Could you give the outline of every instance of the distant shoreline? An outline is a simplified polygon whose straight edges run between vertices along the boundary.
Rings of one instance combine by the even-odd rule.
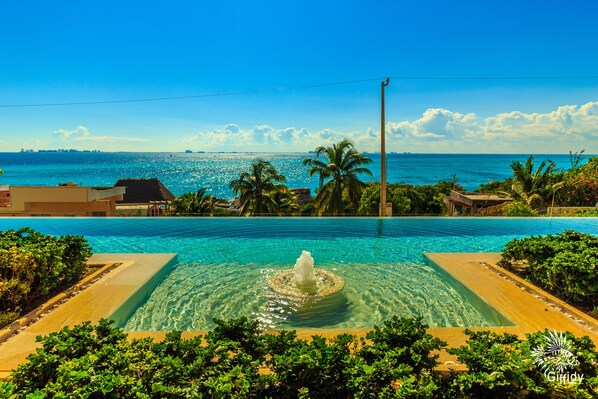
[[[311,151],[217,151],[193,151],[191,154],[184,151],[112,151],[90,150],[34,150],[32,151],[0,151],[0,154],[51,154],[55,153],[64,154],[181,154],[185,155],[222,154],[290,154],[297,155],[314,153]],[[387,153],[387,156],[431,155],[460,155],[483,156],[499,156],[503,155],[526,156],[532,155],[539,156],[569,156],[569,151],[561,153],[470,153],[448,152],[437,153],[433,152],[393,152]],[[364,154],[375,155],[379,155],[381,152],[361,152]],[[598,153],[583,153],[588,157],[598,155]]]

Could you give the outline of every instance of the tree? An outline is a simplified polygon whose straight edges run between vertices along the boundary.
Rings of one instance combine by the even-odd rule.
[[[170,213],[174,215],[203,215],[207,214],[211,215],[213,212],[214,206],[220,201],[215,198],[207,194],[205,188],[200,188],[196,193],[188,192],[174,199],[170,205]]]
[[[362,194],[359,203],[359,214],[363,216],[376,216],[379,214],[380,192],[380,183],[377,182],[373,183],[368,183]],[[409,211],[411,204],[411,200],[408,198],[406,189],[392,185],[388,185],[387,190],[387,200],[392,203],[393,215],[404,215]]]
[[[304,165],[309,166],[308,175],[318,174],[322,181],[329,179],[320,189],[315,200],[315,205],[319,215],[325,214],[336,215],[342,214],[345,209],[345,204],[343,200],[343,190],[353,209],[358,209],[360,195],[366,184],[358,179],[358,174],[372,175],[371,171],[364,166],[373,163],[371,159],[359,153],[350,140],[345,139],[328,147],[319,146],[315,151],[316,157],[303,160]],[[326,162],[321,160],[322,155],[326,157]]]
[[[273,198],[277,205],[277,210],[279,215],[290,215],[299,214],[301,209],[298,203],[297,197],[290,189],[285,191],[277,191],[274,193]]]
[[[555,202],[562,206],[595,206],[598,202],[598,157],[590,157],[586,164],[569,169],[563,176],[563,184],[559,187],[555,187]]]
[[[251,216],[278,213],[279,205],[276,200],[276,194],[280,192],[287,192],[288,188],[283,184],[286,180],[284,176],[278,173],[274,167],[270,162],[260,159],[256,159],[252,163],[249,171],[242,172],[239,177],[230,183],[230,187],[233,191],[234,195],[240,194],[240,213]]]
[[[569,156],[572,170],[575,170],[581,167],[582,163],[583,163],[584,157],[583,155],[585,151],[585,148],[578,153],[578,152],[573,153],[570,149],[569,154]]]
[[[544,160],[534,171],[534,156],[532,155],[526,160],[525,165],[518,161],[512,161],[510,165],[514,175],[513,188],[510,193],[517,198],[526,199],[537,193],[546,201],[551,193],[552,174],[556,165],[551,160]]]

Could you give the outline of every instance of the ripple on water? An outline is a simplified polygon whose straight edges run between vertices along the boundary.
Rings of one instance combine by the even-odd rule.
[[[145,304],[139,307],[124,327],[129,330],[199,330],[213,328],[213,318],[230,318],[244,316],[256,318],[266,328],[364,328],[379,324],[390,316],[421,317],[430,326],[490,326],[504,323],[499,314],[460,285],[433,266],[422,263],[406,262],[335,264],[322,267],[336,273],[345,280],[345,288],[341,292],[326,298],[312,298],[308,300],[283,296],[273,291],[268,285],[268,279],[287,266],[250,264],[221,264],[190,262],[181,264],[158,285]]]

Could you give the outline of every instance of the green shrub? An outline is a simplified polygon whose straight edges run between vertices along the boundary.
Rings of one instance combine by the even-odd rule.
[[[598,217],[598,210],[584,210],[586,211],[582,211],[574,215],[574,216],[583,217]]]
[[[521,340],[515,335],[506,333],[498,334],[486,331],[476,332],[465,330],[469,338],[466,344],[458,348],[447,349],[449,353],[457,355],[458,359],[468,367],[468,372],[455,374],[449,377],[446,382],[447,397],[471,398],[594,398],[598,393],[597,364],[597,354],[592,340],[588,337],[577,338],[568,332],[564,334],[571,344],[572,352],[578,362],[573,371],[584,376],[580,384],[565,385],[549,381],[533,359],[532,349],[545,343],[548,331],[528,334],[526,340]]]
[[[536,216],[537,212],[533,208],[526,204],[519,202],[514,202],[506,206],[504,213],[505,216],[515,217]]]
[[[10,230],[0,233],[0,314],[6,315],[11,312],[19,312],[32,306],[35,302],[44,298],[56,290],[67,286],[78,280],[86,269],[86,262],[92,252],[84,237],[67,235],[62,237],[46,236],[27,227],[16,231]]]
[[[522,239],[515,239],[508,243],[502,253],[502,258],[498,265],[522,274],[525,278],[565,300],[592,308],[598,304],[598,237],[569,230],[566,230],[556,235],[534,236]]]
[[[17,311],[7,311],[5,312],[0,312],[0,327],[3,326],[7,325],[11,323],[19,318],[21,314]]]
[[[379,215],[380,191],[380,183],[369,183],[362,194],[359,203],[359,214],[365,216],[375,216]],[[405,215],[409,210],[411,202],[407,196],[406,190],[391,185],[387,185],[387,201],[392,203],[393,215]]]
[[[217,327],[202,338],[182,339],[180,332],[168,333],[162,342],[155,342],[150,338],[128,340],[126,334],[103,319],[97,326],[85,323],[37,338],[42,346],[12,373],[12,382],[0,384],[0,398],[162,398],[458,398],[523,398],[560,397],[592,398],[597,392],[597,353],[589,337],[577,338],[567,334],[579,363],[574,370],[585,375],[581,385],[561,386],[547,381],[532,360],[531,349],[545,341],[541,333],[531,334],[524,341],[513,335],[466,331],[469,337],[466,345],[449,350],[470,368],[468,372],[444,376],[434,371],[438,351],[445,347],[445,343],[431,336],[419,319],[392,319],[367,334],[367,340],[357,340],[351,334],[342,334],[330,339],[315,336],[309,341],[297,339],[295,331],[281,331],[276,334],[262,334],[255,322],[245,318],[226,322],[217,320]]]
[[[595,206],[598,202],[598,157],[590,157],[585,165],[579,167],[575,167],[565,172],[562,180],[564,184],[560,189],[556,190],[555,195],[555,203],[561,206]]]
[[[317,211],[314,204],[313,203],[310,203],[303,205],[300,210],[300,214],[303,216],[308,216],[317,215]]]

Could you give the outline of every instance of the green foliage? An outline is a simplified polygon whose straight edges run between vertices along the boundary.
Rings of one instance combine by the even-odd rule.
[[[565,334],[579,363],[573,371],[584,375],[581,384],[564,385],[549,381],[535,363],[531,354],[532,349],[545,343],[545,331],[527,335],[527,340],[521,340],[515,335],[506,333],[498,334],[486,331],[476,332],[465,330],[469,337],[467,344],[457,348],[447,349],[449,353],[457,355],[459,360],[468,367],[469,372],[450,375],[446,382],[447,396],[465,398],[593,398],[597,394],[596,375],[598,369],[596,365],[597,354],[594,345],[589,337],[576,338],[570,333]]]
[[[579,363],[575,371],[584,374],[583,384],[567,387],[559,386],[546,380],[532,360],[530,349],[542,343],[541,333],[532,334],[524,341],[513,335],[466,331],[470,338],[465,346],[449,350],[470,368],[469,372],[444,376],[435,372],[437,353],[447,345],[426,332],[427,327],[418,319],[393,318],[367,334],[367,340],[358,340],[350,334],[342,334],[329,339],[314,335],[310,341],[298,339],[295,331],[280,331],[275,334],[263,334],[256,322],[244,318],[227,322],[215,320],[217,327],[204,337],[182,339],[180,331],[168,333],[163,341],[155,342],[149,338],[128,340],[126,334],[103,319],[95,326],[88,322],[38,338],[42,346],[13,372],[11,383],[0,383],[0,398],[202,398],[475,398],[566,397],[590,398],[596,393],[597,353],[589,337],[578,338],[567,334]]]
[[[466,398],[501,398],[540,397],[547,393],[542,381],[543,377],[541,372],[535,365],[528,346],[523,343],[516,335],[506,333],[502,334],[491,333],[487,331],[477,332],[466,330],[466,333],[469,337],[467,344],[458,348],[448,349],[449,353],[457,355],[459,361],[467,365],[469,372],[452,375],[451,387],[454,394]]]
[[[561,206],[595,206],[598,202],[598,157],[591,157],[585,165],[578,166],[581,161],[577,162],[577,167],[568,170],[564,175],[562,180],[564,184],[557,190],[555,190],[555,203]]]
[[[347,203],[354,213],[358,208],[360,196],[366,184],[358,179],[359,174],[372,175],[371,171],[366,167],[372,160],[358,152],[350,140],[345,139],[328,147],[318,147],[315,151],[316,158],[308,158],[303,161],[304,165],[309,166],[308,176],[316,174],[320,177],[320,186],[315,201],[315,205],[319,215],[340,215],[346,213]],[[322,155],[326,157],[326,162],[321,160]],[[343,193],[345,193],[345,201],[343,201]]]
[[[359,215],[368,216],[379,216],[380,190],[380,183],[368,183],[360,198],[359,205]],[[387,201],[392,203],[393,215],[404,215],[410,208],[411,201],[407,196],[407,191],[394,185],[387,185]]]
[[[277,191],[273,194],[273,198],[276,204],[277,212],[280,215],[298,215],[301,209],[298,203],[297,197],[292,191],[288,190],[286,191]]]
[[[508,191],[516,198],[526,199],[535,194],[537,194],[547,201],[551,193],[551,185],[553,182],[553,173],[556,165],[551,160],[544,160],[534,171],[534,157],[532,154],[523,165],[520,161],[512,161],[510,165],[513,172],[513,183],[514,189]]]
[[[578,152],[573,153],[570,149],[569,154],[569,156],[571,165],[571,169],[578,169],[582,164],[584,158],[583,154],[585,150],[586,149],[582,150],[578,153]]]
[[[0,327],[3,326],[7,325],[18,319],[20,317],[21,313],[17,311],[0,311]]]
[[[395,316],[383,323],[383,327],[375,326],[373,331],[367,333],[366,338],[372,341],[374,345],[365,345],[361,351],[361,355],[368,364],[383,360],[387,360],[397,366],[401,364],[408,365],[414,371],[418,373],[424,370],[431,371],[437,364],[438,355],[431,355],[431,351],[436,351],[444,347],[446,343],[434,337],[426,332],[427,326],[421,322],[421,318],[406,319]]]
[[[392,183],[387,185],[387,201],[393,203],[393,215],[440,215],[445,213],[445,206],[443,202],[443,197],[449,194],[453,186],[452,182],[444,181],[440,181],[433,185],[428,185],[416,186],[404,183]],[[378,215],[379,211],[380,193],[380,183],[368,183],[360,199],[359,206],[359,215],[373,216]],[[461,186],[456,185],[455,189],[460,190]]]
[[[189,192],[175,198],[170,205],[169,214],[175,216],[187,216],[191,215],[195,216],[206,215],[212,215],[215,207],[221,200],[216,199],[208,194],[207,193],[205,188],[201,188],[195,193]]]
[[[510,193],[513,183],[513,178],[508,178],[502,181],[492,181],[488,183],[480,185],[481,186],[477,189],[473,192],[480,192],[503,193]]]
[[[565,300],[592,308],[598,304],[598,237],[590,234],[584,234],[569,230],[566,230],[556,235],[534,236],[522,239],[515,239],[505,245],[499,265],[522,274],[525,278]]]
[[[396,184],[397,186],[406,190],[406,194],[411,202],[410,207],[407,213],[411,215],[442,215],[445,211],[445,206],[443,202],[443,197],[449,195],[453,186],[453,182],[441,181],[433,185],[429,185],[415,186],[403,183]],[[454,190],[463,190],[462,186],[456,185]]]
[[[314,204],[313,203],[309,203],[304,205],[300,208],[300,214],[303,216],[311,216],[317,214],[317,211]]]
[[[16,231],[10,230],[0,233],[0,319],[7,320],[14,317],[14,313],[19,313],[23,310],[31,307],[35,302],[44,298],[58,289],[63,288],[77,281],[82,275],[87,267],[86,262],[91,254],[91,250],[85,238],[78,236],[69,236],[56,237],[49,235],[45,235],[28,228],[24,228]]]
[[[284,176],[278,173],[275,168],[270,162],[261,159],[257,159],[251,163],[250,171],[243,171],[238,178],[234,180],[230,183],[230,187],[233,191],[234,195],[240,194],[240,210],[241,214],[250,215],[263,215],[274,214],[278,212],[280,204],[276,202],[275,194],[282,192],[287,192],[288,188],[283,184],[286,180]]]
[[[530,206],[524,203],[520,202],[512,202],[506,206],[504,212],[504,216],[517,217],[537,216],[537,212]]]

